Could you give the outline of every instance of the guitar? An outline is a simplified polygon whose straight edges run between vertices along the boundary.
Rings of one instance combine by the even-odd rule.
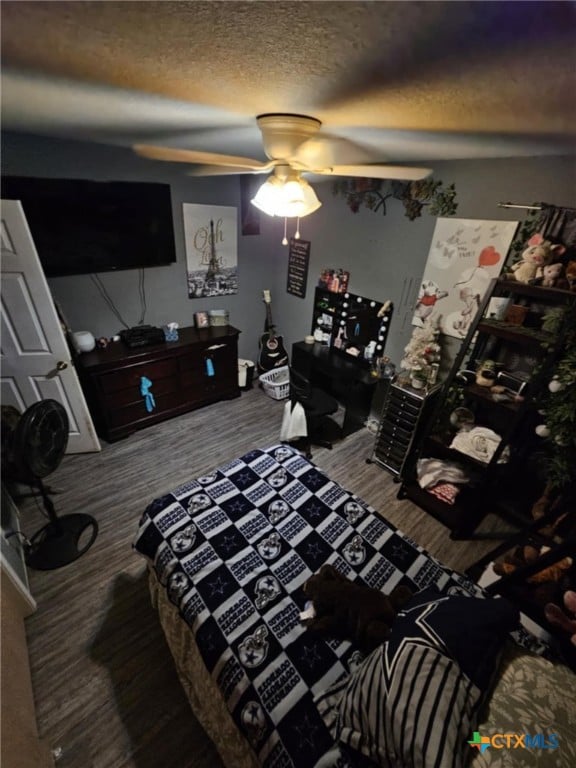
[[[271,296],[269,290],[263,290],[263,298],[266,308],[266,315],[265,330],[260,339],[259,346],[258,369],[260,373],[264,373],[281,366],[288,364],[288,356],[283,345],[283,337],[276,335],[271,312]]]

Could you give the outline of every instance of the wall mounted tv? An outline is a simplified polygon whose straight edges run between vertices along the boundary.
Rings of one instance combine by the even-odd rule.
[[[25,177],[2,177],[2,198],[21,201],[46,276],[51,277],[92,273],[167,265],[176,261],[170,189],[168,184],[132,182],[105,182],[70,179],[49,179]]]

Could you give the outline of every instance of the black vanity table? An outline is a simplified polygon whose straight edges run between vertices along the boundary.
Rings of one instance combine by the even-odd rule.
[[[364,426],[370,414],[372,400],[378,379],[371,375],[370,370],[363,361],[336,352],[326,345],[317,342],[309,344],[302,341],[292,344],[291,366],[297,371],[308,378],[312,385],[319,388],[335,397],[344,408],[344,419],[342,427],[342,437],[346,437]]]

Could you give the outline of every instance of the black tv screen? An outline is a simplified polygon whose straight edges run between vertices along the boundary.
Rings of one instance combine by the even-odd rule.
[[[47,277],[84,274],[167,265],[176,261],[170,188],[168,184],[132,182],[105,182],[70,179],[47,179],[23,177],[3,177],[2,182],[2,199],[21,200],[41,263]]]

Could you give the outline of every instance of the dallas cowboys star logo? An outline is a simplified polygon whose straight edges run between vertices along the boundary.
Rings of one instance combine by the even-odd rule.
[[[236,485],[239,487],[249,484],[252,480],[252,476],[249,471],[245,470],[237,475],[235,479]]]
[[[322,516],[323,508],[321,505],[313,501],[306,509],[306,513],[310,519],[314,519],[318,518]]]
[[[228,554],[238,547],[238,542],[234,534],[226,534],[220,542],[219,547],[224,553]]]
[[[312,558],[315,559],[322,557],[323,553],[317,541],[312,543],[309,543],[306,549],[307,554]]]
[[[321,661],[321,658],[316,647],[310,647],[306,646],[303,650],[303,654],[301,656],[301,661],[311,668],[314,668],[314,665]]]
[[[309,475],[306,479],[306,482],[309,488],[313,489],[319,487],[325,483],[325,478],[318,474],[314,473]]]
[[[229,508],[229,511],[236,514],[244,512],[247,507],[245,503],[241,500],[237,500],[232,503]]]
[[[220,574],[215,581],[207,583],[211,589],[211,597],[218,595],[223,596],[228,583]]]
[[[397,543],[392,546],[391,550],[391,554],[396,558],[400,560],[404,560],[409,554],[408,550],[404,547],[402,543]]]
[[[318,724],[311,723],[309,715],[305,715],[302,720],[301,724],[294,727],[294,729],[298,735],[300,749],[306,746],[315,747],[315,734],[319,729]]]

